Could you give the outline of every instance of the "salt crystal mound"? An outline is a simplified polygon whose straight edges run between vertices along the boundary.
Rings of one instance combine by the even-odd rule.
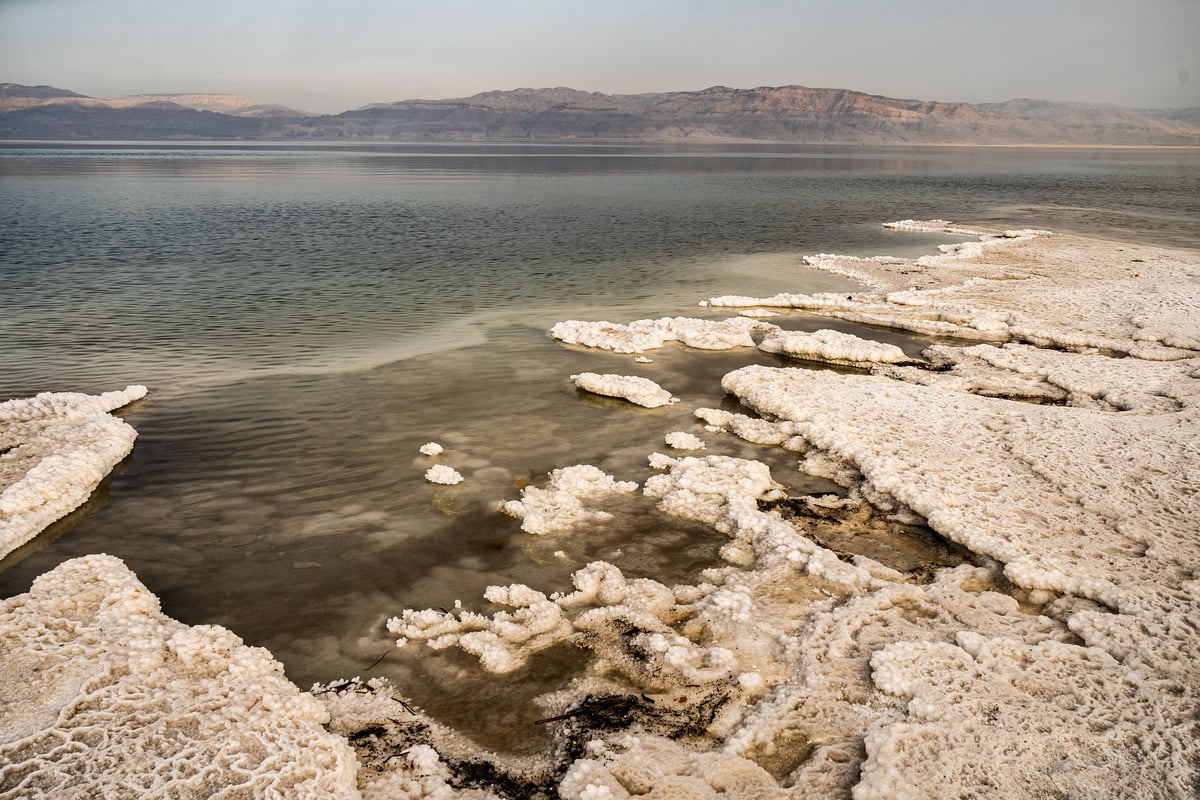
[[[1080,352],[1098,351],[1150,360],[1190,359],[1200,353],[1200,257],[1184,251],[1138,246],[1115,248],[1112,242],[1069,237],[1037,229],[982,234],[978,241],[942,246],[940,254],[912,260],[888,257],[861,258],[824,254],[803,258],[806,265],[856,280],[868,289],[848,295],[777,295],[769,299],[731,296],[709,298],[705,305],[740,307],[766,306],[802,309],[863,324],[885,326],[933,336],[947,336],[994,343],[1019,342]]]
[[[423,455],[430,456],[436,456],[442,454],[444,450],[443,446],[436,442],[431,441],[423,445],[419,448],[419,452]]]
[[[683,450],[702,450],[706,447],[703,441],[693,434],[682,431],[669,433],[663,438],[666,445],[674,449]]]
[[[642,377],[586,372],[569,376],[577,388],[596,394],[624,399],[637,405],[649,408],[660,407],[680,402],[654,381]]]
[[[36,536],[39,532],[84,503],[114,467],[131,452],[137,433],[131,426],[108,413],[147,395],[146,386],[132,385],[123,390],[94,395],[75,393],[41,393],[32,398],[15,399],[0,403],[0,559]]]
[[[566,531],[586,522],[605,521],[613,517],[607,511],[587,509],[582,500],[636,492],[638,483],[619,481],[592,465],[576,465],[552,470],[547,487],[528,486],[523,489],[521,499],[507,501],[501,507],[501,512],[522,520],[522,530],[533,535],[544,535]]]
[[[576,320],[569,320],[557,323],[550,331],[553,337],[568,344],[574,344],[626,354],[642,353],[648,350],[662,348],[668,341],[678,341],[690,347],[707,350],[721,350],[756,346],[751,333],[775,330],[777,326],[744,316],[717,321],[681,317],[637,320],[626,325],[604,321],[593,322]]]
[[[244,646],[238,637],[218,625],[187,626],[160,613],[158,601],[119,560],[105,554],[70,560],[36,579],[28,593],[0,602],[0,685],[0,797],[236,797],[357,798],[355,757],[344,739],[323,730],[329,715],[313,697],[302,693],[284,677],[283,668],[265,649]]]
[[[892,364],[910,361],[909,357],[897,346],[868,340],[849,334],[826,329],[810,333],[798,331],[776,331],[765,336],[757,347],[764,352],[780,354],[796,359],[835,364],[858,366],[881,363]]]
[[[428,482],[441,485],[456,485],[464,480],[463,476],[453,468],[442,464],[438,464],[429,468],[425,473],[425,478]]]

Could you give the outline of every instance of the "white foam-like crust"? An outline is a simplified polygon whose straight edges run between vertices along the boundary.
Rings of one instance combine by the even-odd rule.
[[[556,324],[551,330],[551,335],[562,342],[622,353],[639,353],[663,347],[667,342],[678,341],[690,347],[706,350],[721,350],[755,346],[751,333],[775,330],[776,326],[745,316],[740,316],[718,321],[681,317],[636,320],[627,325],[603,321],[568,320]]]
[[[436,442],[431,441],[423,445],[419,448],[419,452],[423,455],[430,456],[436,456],[442,454],[444,450],[443,446]]]
[[[589,521],[602,521],[612,518],[608,512],[586,508],[582,500],[601,498],[609,495],[630,493],[637,490],[638,484],[634,482],[618,481],[598,468],[590,465],[575,465],[554,470],[550,473],[548,485],[544,488],[529,485],[523,489],[521,499],[507,501],[501,505],[501,512],[522,520],[522,530],[535,535],[563,532]]]
[[[444,464],[436,464],[428,469],[425,473],[425,479],[429,482],[442,485],[456,485],[464,480],[463,476],[456,470]]]
[[[146,386],[132,385],[123,390],[94,395],[75,393],[43,393],[31,398],[15,399],[0,403],[0,559],[40,533],[46,527],[84,503],[108,473],[131,452],[137,433],[131,426],[108,413],[145,396]]]
[[[344,739],[323,729],[329,714],[312,696],[302,693],[284,677],[283,668],[265,649],[244,646],[238,637],[218,625],[187,626],[161,614],[157,599],[118,559],[100,554],[69,561],[35,579],[30,591],[0,603],[0,786],[0,797],[236,797],[357,798],[355,757]]]
[[[669,447],[680,450],[703,450],[706,446],[703,440],[693,434],[682,431],[677,431],[666,434],[664,438],[665,444]]]
[[[569,376],[577,388],[596,394],[624,399],[634,404],[649,408],[654,408],[677,403],[678,399],[673,397],[668,391],[650,379],[637,376],[626,376],[615,374],[602,374],[586,372]]]
[[[832,330],[824,329],[810,333],[795,331],[775,331],[764,336],[758,347],[761,351],[785,355],[792,358],[847,365],[892,364],[910,360],[900,348],[894,345],[867,340],[853,335]]]

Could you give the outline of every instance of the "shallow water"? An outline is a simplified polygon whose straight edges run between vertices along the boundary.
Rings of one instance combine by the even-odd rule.
[[[672,346],[649,354],[654,363],[558,345],[545,332],[555,321],[575,317],[619,321],[662,315],[727,316],[694,306],[707,295],[853,290],[852,284],[798,268],[799,256],[815,252],[916,255],[952,237],[885,231],[878,223],[910,216],[1027,225],[1163,244],[1200,246],[1200,155],[1196,151],[753,147],[374,146],[308,149],[228,146],[7,146],[0,147],[0,398],[51,390],[101,391],[146,382],[152,393],[123,414],[140,432],[137,448],[95,503],[0,564],[0,597],[25,591],[34,576],[73,556],[106,551],[124,559],[178,620],[225,624],[249,643],[269,647],[299,685],[353,675],[385,675],[442,719],[464,726],[488,746],[526,748],[510,734],[541,715],[530,699],[570,678],[579,654],[553,651],[538,657],[532,672],[500,691],[471,661],[417,649],[393,651],[384,621],[406,607],[481,606],[485,586],[518,582],[546,591],[563,589],[571,572],[597,558],[668,583],[689,580],[716,561],[721,541],[712,531],[664,516],[641,498],[630,498],[620,522],[551,537],[530,537],[494,507],[557,466],[592,463],[624,480],[643,480],[667,430],[699,430],[691,409],[722,404],[719,376],[746,363],[780,361],[757,351],[703,353]],[[577,393],[567,376],[582,370],[646,375],[681,397],[679,405],[651,411]],[[830,488],[797,472],[794,458],[722,437],[709,451],[760,459],[795,493]],[[447,446],[441,459],[467,477],[458,487],[433,486],[421,477],[431,462],[416,449],[431,438]],[[795,329],[833,327],[920,350],[920,340],[796,314],[772,320]]]

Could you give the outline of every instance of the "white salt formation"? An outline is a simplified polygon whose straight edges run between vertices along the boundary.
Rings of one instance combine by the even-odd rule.
[[[29,593],[0,602],[0,782],[0,798],[134,797],[141,798],[223,797],[356,798],[356,760],[345,739],[323,730],[329,714],[312,696],[299,692],[266,650],[244,646],[238,637],[217,625],[186,626],[163,615],[155,598],[118,559],[99,554],[66,562],[35,580]]]
[[[137,433],[132,427],[108,413],[145,396],[146,386],[132,385],[123,390],[94,395],[74,393],[43,393],[31,398],[10,400],[0,404],[0,559],[37,535],[43,529],[84,503],[108,473],[131,452]]]
[[[423,455],[430,456],[436,456],[441,454],[444,452],[444,448],[439,443],[430,441],[419,448],[419,452]]]
[[[565,343],[574,344],[621,353],[641,353],[647,350],[660,348],[670,341],[678,341],[689,347],[706,350],[721,350],[755,346],[751,333],[775,330],[776,326],[745,316],[740,316],[718,321],[705,320],[682,317],[637,320],[626,325],[604,321],[592,322],[573,320],[558,323],[550,330],[553,337]]]
[[[354,735],[354,747],[374,760],[358,787],[367,798],[541,796],[578,800],[606,798],[900,798],[985,797],[1194,798],[1200,771],[1200,494],[1200,255],[1024,232],[989,234],[924,259],[813,257],[811,266],[861,275],[867,288],[844,297],[816,297],[810,310],[899,328],[952,334],[986,344],[932,347],[916,365],[874,358],[868,374],[747,366],[729,373],[709,395],[714,405],[731,393],[743,410],[696,409],[707,428],[798,456],[803,472],[841,484],[839,496],[791,497],[764,462],[729,456],[651,454],[643,493],[661,512],[711,529],[721,561],[675,585],[632,575],[645,565],[593,562],[573,574],[568,592],[516,583],[488,586],[480,610],[403,610],[387,624],[399,642],[462,650],[494,674],[514,673],[549,648],[586,648],[590,661],[566,686],[535,699],[555,744],[541,765],[477,752],[464,758],[420,720],[376,694],[324,689],[333,729]],[[529,487],[502,508],[531,532],[550,533],[623,514],[636,487],[583,464],[553,472],[546,488]],[[39,709],[37,659],[53,651],[20,647],[6,664],[17,736],[64,718]],[[842,542],[885,535],[924,537],[956,557],[908,566],[863,555],[882,551],[830,543],[834,531]],[[138,669],[115,669],[121,680],[171,660],[173,651],[139,630],[113,632]],[[68,705],[100,661],[66,659],[50,705]],[[19,755],[0,780],[55,779],[58,762]],[[236,703],[226,717],[237,732],[246,714],[304,717],[275,699],[257,706]],[[72,637],[73,628],[33,608],[28,637]],[[307,773],[311,779],[344,780],[335,757]],[[903,222],[896,229],[953,229],[952,224]],[[300,762],[305,754],[277,762],[281,775]],[[82,632],[81,649],[110,634]],[[223,739],[208,737],[197,746],[205,755]],[[124,717],[114,716],[114,730],[133,730]],[[667,444],[695,444],[674,431]],[[171,691],[194,691],[182,678]]]
[[[442,485],[454,485],[462,482],[464,479],[462,475],[454,469],[446,465],[438,464],[429,468],[425,473],[425,479],[429,482]]]
[[[721,387],[762,418],[710,408],[695,412],[711,428],[800,454],[804,471],[842,483],[849,497],[805,504],[814,519],[787,519],[772,509],[783,495],[764,464],[721,456],[673,458],[654,453],[644,491],[664,512],[706,524],[728,539],[719,551],[727,566],[702,571],[696,583],[668,587],[648,579],[628,580],[615,565],[597,562],[576,573],[571,594],[546,594],[526,586],[492,587],[487,598],[515,609],[494,614],[405,612],[392,628],[406,638],[477,653],[489,669],[512,668],[537,650],[571,640],[594,651],[592,667],[551,708],[568,711],[577,697],[640,691],[643,699],[626,732],[569,728],[587,742],[554,789],[564,798],[630,797],[937,798],[946,796],[1191,798],[1200,782],[1200,749],[1194,731],[1200,700],[1200,362],[1200,259],[1193,254],[1020,232],[991,235],[924,260],[814,258],[821,268],[849,266],[867,279],[870,290],[812,304],[817,313],[867,315],[874,324],[949,333],[1005,346],[935,347],[925,353],[932,370],[878,362],[869,376],[749,366],[726,375]],[[816,542],[820,512],[867,506],[896,521],[921,522],[972,553],[979,564],[904,573],[861,555],[833,552]],[[940,222],[897,224],[897,229],[968,231]],[[673,710],[686,714],[690,727],[680,728]]]
[[[705,445],[703,441],[693,434],[682,431],[668,433],[664,438],[665,442],[670,448],[681,450],[700,450],[705,449]]]
[[[522,520],[522,530],[535,535],[541,535],[566,531],[586,522],[607,520],[612,518],[608,512],[586,508],[582,500],[631,493],[638,489],[637,483],[618,481],[598,468],[590,465],[576,465],[552,471],[547,488],[528,486],[523,489],[521,499],[508,501],[500,507],[504,513]]]
[[[637,405],[649,408],[662,407],[679,401],[654,381],[640,377],[586,372],[570,376],[577,388],[596,394],[624,399]]]
[[[837,364],[858,366],[878,363],[893,364],[910,360],[898,346],[863,339],[846,333],[825,329],[810,333],[795,331],[776,331],[765,336],[758,346],[761,351],[785,355],[791,358]]]
[[[1200,271],[1194,258],[1178,251],[1117,245],[1101,241],[1052,235],[1045,231],[1024,230],[981,234],[978,241],[942,246],[942,254],[913,260],[884,257],[860,258],[824,254],[804,259],[810,266],[861,281],[871,290],[849,295],[778,295],[774,298],[720,297],[708,299],[707,305],[740,307],[755,306],[796,308],[864,324],[888,326],[918,333],[1000,343],[1017,342],[1081,352],[1093,351],[1157,360],[1191,358],[1200,347],[1195,320],[1200,319],[1200,302],[1194,290]],[[941,220],[930,227],[947,226]]]

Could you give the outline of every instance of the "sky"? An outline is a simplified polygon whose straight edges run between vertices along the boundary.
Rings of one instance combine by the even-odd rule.
[[[308,111],[334,113],[374,102],[461,97],[488,90],[556,86],[611,93],[694,90],[716,85],[744,88],[787,85],[850,89],[893,97],[979,103],[1021,98],[1113,104],[1138,108],[1200,107],[1200,0],[558,0],[0,0],[0,82],[55,86],[95,97],[191,92],[235,93]]]

